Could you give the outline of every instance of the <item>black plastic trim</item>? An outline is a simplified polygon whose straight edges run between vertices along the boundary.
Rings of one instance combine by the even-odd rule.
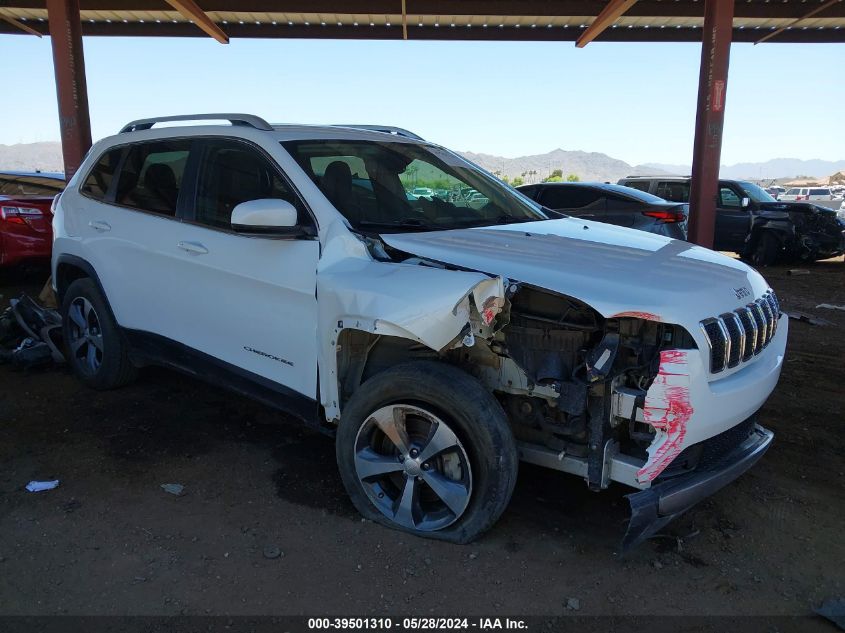
[[[627,495],[631,508],[631,518],[622,545],[623,551],[627,551],[652,535],[665,525],[746,472],[762,457],[771,445],[774,433],[756,424],[754,429],[747,439],[711,468],[676,477],[645,490]]]
[[[301,419],[308,426],[323,430],[320,415],[320,407],[317,400],[304,395],[276,382],[238,367],[180,343],[159,335],[145,331],[122,328],[131,347],[130,358],[137,364],[166,366],[203,380],[212,384],[226,388]]]
[[[103,297],[106,298],[106,294],[98,275],[92,265],[87,261],[77,256],[69,254],[61,254],[57,257],[56,264],[56,268],[54,272],[58,276],[55,280],[56,284],[58,301],[60,305],[63,299],[65,288],[59,285],[58,270],[63,265],[68,265],[82,270],[86,276],[92,279],[96,283],[99,290]]]

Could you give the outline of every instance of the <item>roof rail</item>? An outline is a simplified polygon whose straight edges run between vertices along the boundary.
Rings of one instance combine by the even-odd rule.
[[[208,114],[199,114],[181,115],[140,119],[129,123],[120,130],[120,133],[151,129],[157,123],[180,121],[219,120],[229,121],[234,126],[245,126],[266,131],[271,131],[274,129],[265,120],[255,115],[234,113],[212,113]]]
[[[690,175],[686,175],[666,173],[660,174],[639,174],[626,176],[625,179],[648,178],[690,178]]]
[[[418,135],[405,129],[393,126],[379,125],[345,124],[332,124],[331,127],[340,127],[364,130],[379,132],[413,139],[423,141],[424,139]]]

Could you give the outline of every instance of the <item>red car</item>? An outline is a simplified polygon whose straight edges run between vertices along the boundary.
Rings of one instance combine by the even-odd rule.
[[[0,267],[7,267],[25,261],[50,260],[52,245],[52,219],[51,204],[54,197],[63,191],[65,184],[64,176],[59,173],[50,173],[0,172]]]

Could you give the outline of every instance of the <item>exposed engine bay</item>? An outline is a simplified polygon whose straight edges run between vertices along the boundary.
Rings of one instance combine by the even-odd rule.
[[[696,348],[693,338],[681,327],[660,322],[654,315],[627,313],[608,319],[578,300],[518,282],[506,283],[504,299],[490,297],[485,305],[470,304],[468,325],[448,344],[438,351],[409,340],[348,330],[339,335],[338,373],[342,378],[340,400],[345,400],[367,377],[403,360],[436,358],[454,364],[475,377],[496,395],[511,422],[513,433],[522,448],[521,459],[582,475],[593,490],[603,489],[614,479],[645,489],[672,459],[644,477],[642,472],[661,427],[649,422],[647,400],[648,390],[660,373],[662,351]],[[445,268],[442,264],[387,251],[378,243],[378,257],[404,257],[404,262],[426,267]],[[611,459],[621,457],[629,467],[612,471]]]
[[[498,395],[512,423],[514,434],[519,441],[552,449],[560,461],[565,457],[586,460],[586,480],[593,490],[607,487],[609,476],[605,463],[609,451],[645,461],[656,434],[655,428],[644,421],[642,414],[648,390],[659,372],[661,349],[695,346],[682,328],[636,317],[606,319],[581,302],[526,285],[512,284],[508,289],[508,301],[487,336],[481,327],[471,347],[449,350],[450,360],[478,378]]]

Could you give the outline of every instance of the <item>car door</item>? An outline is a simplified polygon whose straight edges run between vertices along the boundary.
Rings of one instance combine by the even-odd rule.
[[[192,153],[192,191],[184,203],[183,221],[169,237],[172,273],[164,291],[168,301],[178,302],[179,309],[168,326],[169,337],[220,360],[252,379],[258,377],[313,399],[317,392],[317,326],[316,273],[320,246],[316,237],[290,237],[246,235],[231,230],[231,213],[239,203],[257,199],[283,199],[293,204],[299,212],[299,223],[316,228],[308,209],[276,163],[258,147],[245,141],[221,137],[197,140]]]
[[[743,249],[750,226],[750,217],[748,209],[742,207],[742,200],[745,195],[742,191],[727,183],[720,182],[717,201],[717,207],[714,242],[714,249],[719,250],[739,252]]]
[[[179,314],[179,303],[171,288],[179,281],[174,276],[173,258],[177,255],[172,245],[180,223],[177,217],[177,209],[183,177],[192,142],[188,139],[163,139],[134,143],[104,152],[79,190],[79,213],[67,214],[76,224],[68,230],[80,235],[85,245],[85,251],[101,282],[112,310],[120,326],[131,333],[137,331],[173,337],[173,317]]]

